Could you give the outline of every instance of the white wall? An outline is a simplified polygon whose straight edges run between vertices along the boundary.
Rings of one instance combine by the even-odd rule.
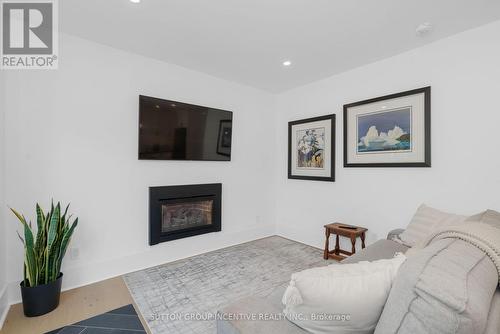
[[[34,205],[37,200],[47,207],[50,198],[72,202],[72,211],[82,220],[71,246],[79,249],[80,259],[65,258],[65,287],[68,288],[275,233],[319,247],[323,245],[322,225],[334,220],[366,226],[370,229],[368,242],[384,237],[390,229],[406,225],[418,205],[424,202],[442,209],[467,214],[488,208],[499,209],[498,198],[500,157],[497,153],[496,132],[500,118],[496,98],[500,89],[500,21],[373,64],[275,96],[185,69],[68,36],[62,36],[60,69],[56,71],[13,71],[2,73],[7,76],[5,111],[5,202],[34,218]],[[432,85],[432,168],[346,169],[342,167],[342,104],[419,87]],[[137,103],[139,93],[235,111],[232,162],[195,162],[137,161]],[[222,182],[224,186],[223,232],[174,241],[152,247],[147,246],[147,227],[148,185]],[[287,180],[287,121],[330,113],[337,113],[337,179],[336,183]],[[22,247],[15,235],[16,221],[11,215],[6,215],[8,260],[7,265],[11,302],[18,301],[18,284],[22,275]]]
[[[274,109],[274,96],[260,91],[158,61],[120,51],[84,40],[64,35],[61,40],[60,69],[53,71],[14,71],[7,73],[6,130],[6,203],[34,219],[35,202],[39,201],[47,207],[51,198],[72,203],[72,212],[81,219],[71,246],[79,248],[80,259],[74,261],[67,255],[63,270],[65,275],[63,288],[68,288],[238,243],[274,234],[272,179],[268,164],[274,159],[268,143],[275,138],[261,135],[272,133],[274,124],[267,119]],[[138,94],[148,95],[234,111],[233,154],[231,162],[198,162],[142,161],[137,160],[138,130]],[[148,186],[208,183],[223,182],[223,231],[170,242],[152,247],[148,246]],[[18,283],[22,277],[22,247],[15,234],[16,220],[8,215],[8,278],[11,288],[11,301],[18,301]]]
[[[5,77],[0,74],[0,330],[8,309],[7,283],[7,269],[6,265],[7,255],[7,250],[6,245],[7,239],[5,226],[4,211],[5,206],[4,197],[4,126],[5,94]]]
[[[424,203],[452,212],[472,214],[488,208],[500,209],[498,198],[500,186],[500,158],[497,140],[500,124],[500,114],[498,98],[500,90],[500,21],[478,28],[403,54],[344,73],[288,92],[278,97],[278,125],[277,164],[280,168],[277,183],[277,233],[321,248],[324,242],[322,225],[335,220],[369,227],[368,238],[370,242],[384,237],[390,229],[406,226],[418,205]],[[432,168],[343,168],[343,125],[342,108],[344,104],[421,87],[432,85]],[[287,180],[287,121],[333,113],[337,115],[336,183]]]

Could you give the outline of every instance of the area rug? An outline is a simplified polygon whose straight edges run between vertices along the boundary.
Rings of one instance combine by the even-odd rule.
[[[124,279],[142,315],[153,334],[170,333],[195,333],[204,334],[216,332],[216,322],[212,317],[217,311],[239,299],[250,296],[266,296],[276,288],[288,282],[292,273],[309,268],[328,264],[322,258],[322,251],[315,248],[279,237],[270,237],[238,245],[167,264],[128,274]]]
[[[125,306],[71,325],[48,332],[45,334],[147,334],[132,304]]]

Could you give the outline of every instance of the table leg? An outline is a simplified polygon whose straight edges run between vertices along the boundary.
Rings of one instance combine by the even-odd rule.
[[[362,246],[363,250],[365,247],[365,233],[364,231],[361,235]]]
[[[326,261],[329,257],[329,244],[330,230],[327,228],[325,228],[325,237],[326,237],[324,253],[324,258]]]
[[[336,238],[335,253],[337,255],[339,255],[340,246],[339,241],[339,236],[337,233]]]
[[[356,237],[351,237],[352,250],[352,254],[354,254],[356,251],[355,247],[356,241]]]

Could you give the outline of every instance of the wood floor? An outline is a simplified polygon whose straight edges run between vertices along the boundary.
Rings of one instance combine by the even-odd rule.
[[[22,304],[12,305],[0,334],[40,334],[65,326],[75,323],[129,304],[134,304],[133,300],[122,278],[117,277],[75,289],[66,291],[62,293],[59,307],[51,313],[43,316],[32,318],[28,318],[23,315]],[[144,319],[141,320],[145,329],[149,332]]]

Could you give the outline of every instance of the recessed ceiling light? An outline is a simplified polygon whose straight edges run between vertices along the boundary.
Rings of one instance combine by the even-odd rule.
[[[287,67],[291,65],[293,63],[289,60],[286,60],[282,62],[283,66]]]
[[[430,22],[426,22],[421,24],[416,28],[416,35],[419,36],[423,36],[427,34],[431,31],[433,27],[431,23]]]
[[[135,3],[139,3],[142,1],[140,0],[130,0],[130,2]]]

